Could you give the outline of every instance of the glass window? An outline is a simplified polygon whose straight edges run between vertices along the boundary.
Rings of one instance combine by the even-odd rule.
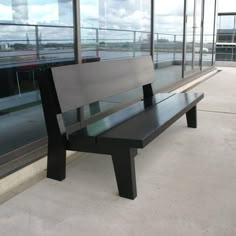
[[[82,61],[87,62],[85,61],[91,62],[97,60],[106,60],[127,58],[138,57],[146,55],[150,55],[150,29],[151,11],[150,0],[127,0],[123,1],[117,0],[80,0],[81,20],[81,49]],[[91,105],[84,108],[84,114],[86,119],[95,114],[102,112],[131,100],[142,96],[142,89],[139,88],[107,99]]]
[[[194,43],[196,39],[196,29],[194,23],[194,13],[195,15],[194,7],[195,3],[194,5],[195,0],[194,1],[190,0],[187,0],[186,19],[186,34],[185,39],[186,37],[186,42],[185,63],[184,68],[185,72],[185,76],[188,75],[192,74],[194,69],[194,62],[195,50],[194,46],[195,47]],[[198,53],[199,51],[199,47],[198,49]],[[194,30],[195,28],[195,32]]]
[[[150,1],[138,0],[140,1],[128,0],[124,1],[114,0],[80,0],[81,18],[81,37],[82,57],[98,57],[103,60],[109,59],[120,58],[134,57],[146,55],[150,55]]]
[[[204,22],[204,26],[203,45],[203,56],[202,58],[203,68],[206,68],[212,66],[212,54],[214,53],[213,50],[214,46],[213,48],[214,31],[213,33],[214,27],[214,22],[215,14],[214,10],[215,0],[205,0],[205,7]]]
[[[181,78],[182,64],[183,40],[183,19],[184,1],[182,0],[175,1],[175,3],[171,0],[166,0],[161,2],[159,1],[155,1],[155,8],[154,31],[154,63],[158,69],[156,75],[157,75],[156,80],[154,84],[155,89],[159,89],[171,83],[175,82]]]
[[[196,1],[195,6],[195,34],[194,51],[194,55],[193,61],[194,67],[194,72],[200,70],[201,62],[200,47],[201,49],[201,26],[202,8],[202,0],[194,0]]]
[[[1,12],[0,17],[0,22],[6,22],[11,21],[13,20],[12,13],[11,0],[0,0],[0,8]]]
[[[74,38],[73,15],[73,0],[0,0],[0,78],[0,156],[15,149],[40,139],[46,136],[45,124],[40,101],[40,96],[37,83],[38,77],[38,72],[41,68],[61,64],[70,63],[74,62]]]

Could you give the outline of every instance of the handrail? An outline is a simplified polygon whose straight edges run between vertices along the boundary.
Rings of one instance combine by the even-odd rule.
[[[54,62],[58,60],[58,61],[62,62],[64,57],[66,62],[68,58],[73,62],[75,53],[74,48],[73,32],[71,32],[71,38],[50,38],[50,36],[46,35],[47,38],[41,37],[42,29],[47,28],[62,28],[73,29],[74,26],[33,24],[13,23],[0,23],[0,25],[9,26],[32,27],[34,31],[30,31],[30,36],[34,38],[29,40],[26,30],[26,39],[13,38],[9,37],[4,39],[4,38],[0,36],[0,52],[2,52],[0,56],[0,67],[3,65],[19,64],[31,61],[30,56],[36,56],[37,60],[41,62],[50,61]],[[107,59],[125,57],[135,57],[143,53],[147,53],[150,49],[149,42],[149,36],[150,32],[139,30],[117,29],[94,27],[81,27],[82,32],[89,30],[90,32],[81,34],[81,49],[82,57],[91,56],[102,57],[102,59]],[[183,35],[179,34],[161,33],[155,31],[154,38],[154,51],[155,53],[154,60],[175,60],[177,54],[182,48],[182,39]],[[100,31],[115,32],[120,32],[116,35],[109,32],[108,37],[104,37],[104,33]],[[169,54],[164,58],[158,55],[161,52]],[[106,56],[104,52],[110,52],[114,54],[114,58],[110,54]],[[116,54],[120,51],[120,55]],[[132,52],[132,55],[127,53]],[[206,33],[205,36],[209,36]],[[30,50],[30,53],[26,53]]]

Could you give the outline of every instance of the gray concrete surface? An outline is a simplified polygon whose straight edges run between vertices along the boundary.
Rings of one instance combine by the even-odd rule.
[[[123,235],[188,236],[236,236],[236,115],[236,68],[223,68],[223,70],[194,89],[194,91],[205,91],[205,98],[198,107],[198,129],[190,129],[186,127],[186,122],[184,117],[177,122],[145,149],[140,151],[136,158],[138,197],[133,201],[118,197],[111,159],[105,155],[85,154],[80,158],[70,163],[67,169],[67,179],[61,183],[48,179],[44,179],[0,206],[0,235],[8,236],[23,235],[37,236],[74,235]]]

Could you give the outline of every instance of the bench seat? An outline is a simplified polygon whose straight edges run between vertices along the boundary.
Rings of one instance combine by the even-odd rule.
[[[163,93],[155,96],[153,100],[154,104],[145,107],[143,101],[138,102],[130,106],[96,122],[70,135],[69,134],[68,147],[72,150],[81,149],[81,144],[85,143],[89,145],[94,144],[118,145],[127,146],[135,148],[143,148],[172,124],[189,110],[195,106],[203,97],[203,93],[179,93],[177,94]],[[189,123],[188,127],[192,127]]]
[[[155,138],[159,135],[172,124],[189,110],[190,110],[197,104],[195,103],[199,101],[203,98],[203,94],[186,94],[182,93],[178,94],[175,94],[167,99],[157,104],[150,106],[142,112],[117,126],[97,136],[97,143],[105,143],[108,145],[113,143],[117,143],[129,145],[130,147],[143,148],[151,142]],[[189,123],[188,125],[190,128],[191,126]],[[194,127],[191,128],[196,128],[195,124]]]
[[[57,180],[63,180],[66,176],[66,150],[103,154],[107,154],[111,156],[117,183],[119,195],[129,199],[135,199],[137,195],[135,169],[135,158],[138,148],[143,148],[158,136],[178,119],[182,116],[186,114],[187,122],[187,126],[193,128],[197,128],[197,103],[205,96],[201,93],[168,93],[154,94],[152,88],[152,83],[155,79],[153,64],[150,57],[135,58],[120,60],[98,62],[80,65],[73,65],[53,68],[42,73],[39,83],[40,91],[48,135],[48,150],[47,177]],[[132,100],[118,106],[108,113],[101,116],[94,116],[88,122],[83,119],[83,109],[85,105],[97,104],[101,101],[106,100],[113,96],[138,88],[142,86],[143,92],[143,96],[137,101]],[[78,122],[75,127],[66,127],[63,114],[67,112],[76,109]]]
[[[110,130],[118,125],[125,122],[135,116],[146,110],[144,101],[139,101],[135,103],[110,115],[91,124],[69,135],[69,142],[68,144],[71,149],[75,149],[76,147],[82,143],[89,142],[87,143],[93,144],[91,143],[97,144],[97,137],[107,131]],[[166,99],[174,95],[175,94],[165,93],[161,93],[156,95],[155,95],[153,100],[152,101],[153,104],[157,104],[162,102]]]

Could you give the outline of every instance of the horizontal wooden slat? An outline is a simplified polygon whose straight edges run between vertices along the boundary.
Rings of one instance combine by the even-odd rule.
[[[96,143],[96,139],[98,135],[103,133],[122,123],[122,122],[126,122],[129,119],[142,112],[146,109],[143,101],[140,101],[126,108],[116,112],[108,116],[107,117],[97,121],[74,133],[70,135],[69,136],[69,145],[71,149],[76,146],[84,142],[94,143],[95,144]],[[167,99],[175,94],[163,93],[155,95],[154,100],[154,104],[159,103],[166,99]]]
[[[143,57],[128,59],[108,61],[104,61],[85,64],[73,65],[52,68],[52,72],[55,85],[57,91],[58,97],[62,112],[68,111],[76,108],[120,93],[138,87],[151,83],[154,79],[154,69],[151,57]]]
[[[97,143],[116,144],[121,144],[126,145],[132,147],[142,148],[152,141],[156,137],[159,135],[172,124],[189,110],[193,107],[203,98],[203,94],[199,94],[195,93],[191,94],[184,93],[180,93],[173,96],[149,108],[128,120],[113,128],[105,132],[97,137]]]

